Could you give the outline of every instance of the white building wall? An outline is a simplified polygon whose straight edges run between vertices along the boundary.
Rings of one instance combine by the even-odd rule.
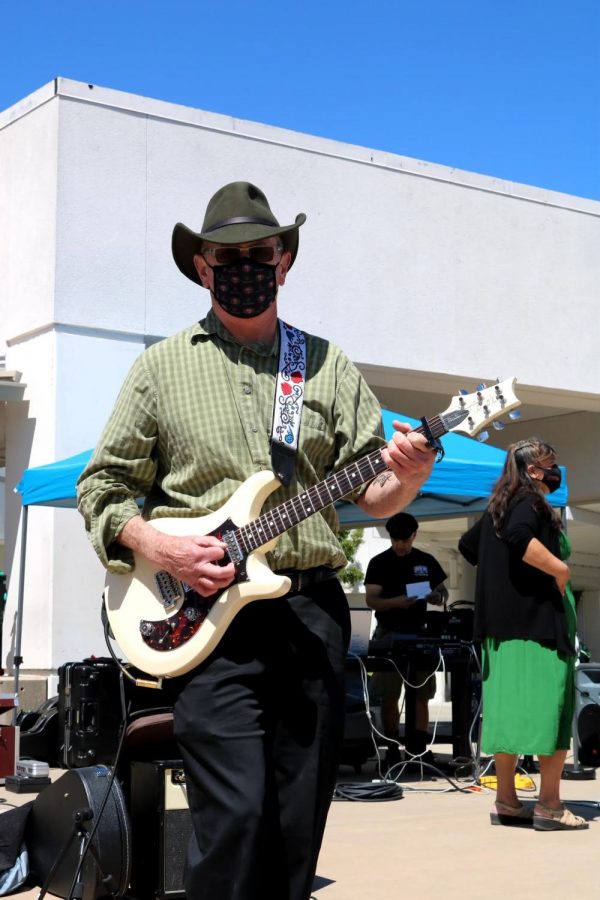
[[[57,357],[60,361],[56,378],[56,421],[61,424],[57,429],[55,458],[59,459],[95,446],[101,429],[108,418],[124,379],[134,360],[144,348],[143,338],[119,333],[93,332],[88,329],[75,329],[70,332],[61,327],[56,334]]]
[[[57,321],[70,325],[111,329],[144,334],[145,328],[146,280],[146,138],[147,122],[146,118],[83,102],[60,99],[60,119],[57,219],[57,258],[55,312]]]
[[[56,226],[58,103],[51,99],[4,127],[0,116],[0,345],[4,345],[7,338],[28,332],[52,321],[54,305],[54,279]],[[49,91],[39,91],[42,97],[52,96]]]
[[[203,316],[209,296],[179,274],[170,254],[171,231],[176,220],[200,230],[207,199],[225,182],[242,178],[263,186],[279,219],[290,223],[301,210],[309,217],[301,230],[300,253],[281,296],[281,313],[296,325],[334,339],[358,362],[425,375],[471,375],[475,379],[513,374],[542,390],[573,390],[597,399],[600,391],[598,294],[600,211],[598,203],[348,145],[59,79],[56,97],[50,85],[0,117],[0,312],[0,337],[7,341],[7,367],[23,371],[28,400],[7,413],[7,566],[11,572],[9,616],[14,616],[17,586],[19,501],[10,492],[24,468],[75,453],[95,444],[127,369],[149,336],[167,335]],[[97,603],[104,576],[86,543],[77,513],[31,509],[23,649],[27,668],[48,669],[91,652],[104,652],[97,622]]]

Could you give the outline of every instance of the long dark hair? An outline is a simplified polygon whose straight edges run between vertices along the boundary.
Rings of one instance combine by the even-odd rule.
[[[550,445],[535,436],[512,444],[508,448],[503,471],[492,492],[488,507],[496,533],[501,534],[508,508],[513,500],[519,496],[528,495],[532,497],[534,507],[538,513],[549,520],[554,528],[558,530],[562,527],[560,519],[551,508],[537,484],[529,475],[527,469],[529,465],[537,465],[542,460],[550,456],[555,457],[557,451]]]

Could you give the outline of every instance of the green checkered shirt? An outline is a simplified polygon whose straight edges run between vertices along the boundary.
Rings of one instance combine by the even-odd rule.
[[[143,517],[206,515],[219,509],[252,473],[270,468],[270,438],[279,353],[279,328],[273,346],[239,345],[211,311],[203,321],[150,347],[138,357],[127,377],[94,454],[78,482],[79,506],[93,545],[102,563],[115,573],[132,570],[133,553],[114,540],[127,521],[139,511],[136,498],[144,498]],[[288,488],[278,487],[265,501],[263,512],[323,480],[327,475],[383,445],[380,405],[354,365],[334,344],[307,334],[305,395],[294,475]],[[324,565],[339,569],[346,561],[336,536],[337,519],[332,506],[325,508],[282,535],[275,549],[267,555],[273,570]]]

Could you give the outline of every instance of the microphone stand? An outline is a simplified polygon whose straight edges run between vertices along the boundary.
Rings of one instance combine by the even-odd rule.
[[[97,852],[90,839],[90,833],[86,829],[84,823],[92,820],[94,815],[92,809],[84,807],[73,811],[73,827],[44,882],[36,900],[42,900],[50,890],[54,876],[63,862],[73,843],[77,838],[79,845],[78,862],[67,900],[83,900],[85,887],[82,875],[84,862],[86,854],[90,853],[98,870],[101,882],[106,888],[108,893],[114,896],[117,890],[117,886],[112,875],[107,875],[103,872]]]

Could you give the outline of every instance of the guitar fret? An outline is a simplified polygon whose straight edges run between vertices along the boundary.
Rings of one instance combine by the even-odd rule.
[[[245,525],[242,529],[240,529],[244,536],[243,540],[244,542],[244,549],[248,555],[252,550],[256,549],[252,537],[249,526]]]
[[[243,550],[247,553],[249,553],[251,548],[248,545],[246,534],[246,527],[241,527],[243,528],[238,529],[234,534],[237,541],[242,547]]]
[[[317,486],[316,491],[317,492],[320,506],[321,509],[325,507],[330,504],[331,500],[327,487],[326,483],[322,482],[321,484]],[[323,493],[327,490],[327,494]]]
[[[342,495],[342,490],[338,484],[337,475],[330,475],[327,480],[328,490],[331,495],[332,502],[335,503],[336,500],[339,500]],[[331,492],[331,488],[333,488],[333,493]]]
[[[260,534],[257,525],[258,519],[256,519],[251,522],[249,526],[255,543],[255,547],[260,547]]]
[[[342,496],[344,496],[352,490],[353,483],[350,477],[350,472],[346,469],[341,471],[337,478],[339,484],[342,492]]]
[[[273,513],[278,515],[279,519],[279,533],[283,533],[286,529],[286,524],[287,514],[285,514],[285,518],[281,511],[281,510],[286,504],[282,504],[282,506],[276,507],[272,510]]]
[[[295,496],[295,497],[291,499],[291,511],[295,519],[294,524],[298,524],[304,516],[299,514],[297,507],[298,503],[300,506],[300,511],[303,512],[301,502],[299,496]]]
[[[284,510],[284,514],[282,516],[282,522],[286,529],[290,527],[295,524],[292,518],[293,508],[293,504],[288,499],[282,506]]]
[[[378,469],[374,464],[374,460],[369,456],[367,456],[365,461],[368,465],[374,474],[378,474]]]
[[[329,485],[330,485],[330,480],[328,477],[323,483],[324,487],[327,489],[330,500],[331,503],[335,502],[334,498]]]
[[[313,505],[313,512],[317,512],[321,510],[326,505],[321,494],[322,482],[309,489],[308,494],[311,501]]]
[[[308,493],[306,492],[298,496],[302,507],[302,509],[305,515],[311,515],[315,511],[314,509]]]
[[[276,536],[278,533],[276,530],[275,523],[271,512],[266,513],[260,517],[263,522],[263,525],[268,534],[270,539]]]
[[[334,475],[333,478],[335,485],[339,492],[339,496],[338,499],[349,492],[342,487],[341,479],[342,473],[337,474],[339,475]]]

